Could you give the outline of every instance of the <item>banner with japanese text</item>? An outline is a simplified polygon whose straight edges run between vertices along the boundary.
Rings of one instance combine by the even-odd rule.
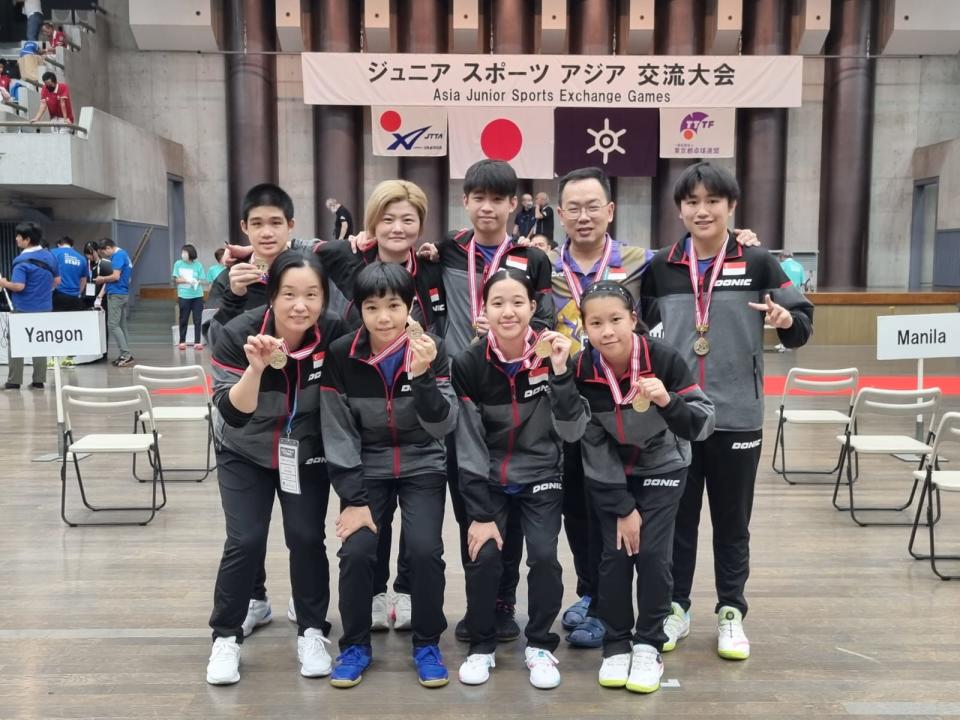
[[[396,54],[365,53],[303,53],[302,62],[305,103],[320,105],[380,106],[384,105],[467,107],[513,106],[532,107],[599,107],[764,108],[801,106],[802,56],[624,56]]]
[[[688,158],[733,157],[735,150],[735,128],[736,112],[734,108],[684,109],[660,108],[660,158]]]
[[[373,154],[379,156],[443,156],[447,154],[447,114],[444,108],[385,106],[371,108],[371,126]]]

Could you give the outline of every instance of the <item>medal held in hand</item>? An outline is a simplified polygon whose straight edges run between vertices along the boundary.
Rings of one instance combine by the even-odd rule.
[[[534,353],[537,357],[542,359],[550,357],[552,353],[552,342],[548,339],[544,338],[539,340],[536,344],[534,349]]]
[[[691,258],[688,265],[690,279],[694,297],[695,313],[695,328],[699,335],[694,342],[693,349],[697,356],[704,357],[710,352],[710,342],[705,336],[709,329],[709,318],[713,291],[724,265],[728,240],[726,240],[714,260],[709,277],[705,277],[702,285],[699,281],[696,257],[691,238],[686,254]]]
[[[419,323],[419,322],[409,317],[406,332],[407,336],[410,340],[421,338],[424,334],[424,329]]]
[[[267,276],[269,269],[269,264],[265,260],[258,258],[254,258],[254,264],[257,270],[261,276]]]
[[[631,405],[634,411],[641,413],[645,412],[650,409],[651,404],[650,400],[643,395],[639,385],[639,384],[635,386],[636,388],[636,394],[631,401]]]
[[[278,370],[283,369],[287,363],[287,356],[283,349],[282,350],[282,344],[274,348],[269,357],[268,362],[271,368]]]

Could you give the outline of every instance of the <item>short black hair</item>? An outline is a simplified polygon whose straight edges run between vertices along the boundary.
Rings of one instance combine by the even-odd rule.
[[[246,222],[251,211],[257,207],[277,207],[281,209],[288,222],[294,218],[294,205],[290,195],[276,184],[268,183],[261,183],[248,190],[243,199],[241,207],[242,220]]]
[[[69,236],[64,235],[57,242],[58,245],[65,245],[70,247],[74,247],[74,240]]]
[[[569,172],[561,178],[559,182],[558,203],[562,203],[563,192],[565,187],[568,183],[586,180],[595,180],[599,182],[604,192],[605,197],[608,202],[612,201],[612,190],[610,181],[606,173],[601,169],[597,167],[585,167],[573,170]]]
[[[323,302],[320,315],[325,313],[329,297],[329,287],[327,273],[318,256],[314,253],[304,254],[296,250],[286,250],[276,257],[270,267],[267,280],[267,296],[271,303],[275,300],[280,290],[283,276],[289,269],[307,267],[314,271],[319,279],[323,297]]]
[[[190,260],[191,261],[195,261],[198,255],[195,247],[191,244],[184,244],[182,248],[181,252],[186,251]]]
[[[396,294],[407,306],[411,308],[416,291],[415,282],[411,274],[401,264],[376,262],[365,267],[358,275],[354,283],[353,292],[354,304],[359,307],[368,299],[372,297],[382,298],[389,294]]]
[[[29,245],[40,245],[43,235],[41,228],[37,223],[26,221],[17,224],[15,228],[15,236],[20,236],[26,239]]]
[[[724,198],[733,203],[739,199],[740,191],[736,178],[731,172],[722,167],[713,165],[706,161],[701,161],[685,169],[676,182],[674,189],[674,203],[679,207],[684,199],[692,195],[697,185],[702,184],[709,194]]]
[[[110,238],[102,238],[98,244],[100,250],[111,247],[116,247],[116,243]]]
[[[509,163],[497,160],[483,159],[470,166],[465,174],[463,192],[465,196],[475,192],[486,192],[509,197],[517,196],[517,178],[515,170]]]
[[[83,251],[85,255],[88,255],[96,253],[97,255],[99,252],[99,248],[98,244],[94,241],[89,241],[84,244]]]
[[[56,83],[57,82],[57,78],[56,74],[50,71],[42,73],[42,80],[44,83],[49,80],[50,80]]]
[[[515,280],[524,286],[529,300],[535,300],[536,290],[530,277],[524,272],[515,268],[504,267],[492,274],[483,287],[483,299],[485,303],[493,286],[497,283],[507,279]]]
[[[219,263],[222,259],[226,249],[221,247],[216,249],[214,253],[215,260]]]

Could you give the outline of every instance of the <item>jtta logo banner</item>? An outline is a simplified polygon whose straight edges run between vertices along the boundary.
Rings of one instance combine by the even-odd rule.
[[[371,107],[371,127],[374,154],[380,156],[443,156],[447,154],[447,115],[444,109],[412,107]]]

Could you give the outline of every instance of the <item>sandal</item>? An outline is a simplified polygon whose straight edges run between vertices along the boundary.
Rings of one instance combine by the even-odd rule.
[[[584,596],[564,611],[561,622],[563,628],[567,630],[572,630],[585,621],[588,616],[588,610],[591,600],[590,596]]]
[[[602,646],[605,633],[605,628],[602,622],[597,618],[588,616],[584,621],[570,632],[566,638],[567,642],[576,647],[591,648],[598,648]]]

